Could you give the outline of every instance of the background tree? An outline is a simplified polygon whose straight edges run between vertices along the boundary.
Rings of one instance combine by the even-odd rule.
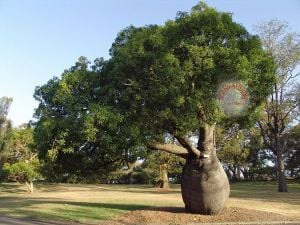
[[[273,174],[277,172],[270,164],[275,162],[274,156],[271,151],[267,149],[263,142],[263,138],[261,136],[259,128],[255,126],[242,129],[237,125],[228,128],[222,127],[218,127],[216,134],[217,143],[218,155],[224,167],[226,172],[231,179],[236,180],[246,179],[247,180],[265,180],[274,179],[277,177]]]
[[[0,98],[0,167],[1,169],[3,165],[7,158],[8,153],[8,149],[6,145],[7,143],[8,134],[11,129],[11,124],[10,120],[7,119],[7,115],[11,104],[12,103],[12,99],[7,97],[4,97]]]
[[[297,125],[291,128],[285,136],[286,141],[287,153],[287,162],[286,160],[287,165],[286,169],[290,171],[290,176],[299,179],[300,177],[300,124]]]
[[[28,162],[30,161],[24,162],[24,161],[11,164],[7,163],[4,164],[4,170],[7,175],[8,179],[12,181],[16,181],[22,183],[24,183],[28,189],[28,190],[31,194],[34,190],[33,183],[33,181],[40,177],[39,170],[39,165],[38,160],[31,160],[33,161]]]
[[[145,162],[144,161],[145,167],[144,169],[149,176],[150,182],[154,184],[158,187],[164,189],[168,189],[170,188],[169,179],[171,178],[172,180],[179,181],[181,180],[181,172],[184,164],[184,160],[183,159],[172,154],[165,152],[157,151],[147,156],[147,158]]]
[[[5,173],[8,180],[15,181],[26,184],[29,192],[33,192],[33,181],[40,177],[40,165],[39,161],[37,157],[37,153],[34,148],[33,141],[33,129],[29,125],[25,124],[17,128],[12,128],[7,135],[6,144],[7,154],[6,161],[4,164],[3,169]]]
[[[12,128],[8,134],[7,133],[6,147],[8,151],[7,153],[7,157],[6,162],[11,163],[13,163],[21,161],[31,161],[36,158],[37,158],[37,152],[34,150],[33,145],[33,128],[31,128],[29,124],[24,124],[16,128]]]
[[[241,180],[241,174],[243,175],[243,179],[249,179],[250,154],[249,142],[250,142],[247,136],[247,130],[240,130],[238,126],[232,126],[225,134],[224,129],[220,128],[217,131],[217,145],[219,149],[218,155],[223,165],[227,170],[227,174],[235,180]]]
[[[133,125],[134,121],[121,124],[122,117],[115,109],[103,103],[109,100],[107,94],[103,95],[99,95],[103,88],[102,67],[106,62],[101,58],[95,60],[94,64],[90,66],[90,62],[84,57],[80,57],[73,67],[63,73],[61,79],[57,78],[50,79],[47,84],[36,88],[34,96],[36,100],[40,103],[35,113],[37,120],[35,124],[34,137],[35,143],[39,154],[39,158],[43,160],[43,173],[47,179],[55,181],[80,182],[86,182],[100,180],[105,180],[107,175],[111,172],[121,169],[125,165],[130,169],[142,152],[141,147],[136,148],[136,143],[131,136],[135,136],[136,131]],[[128,177],[132,174],[127,169]]]
[[[110,136],[105,134],[111,132],[119,119],[118,114],[114,114],[108,107],[104,107],[96,95],[99,84],[99,75],[94,71],[89,70],[89,61],[85,58],[81,56],[74,66],[64,72],[61,79],[55,78],[51,79],[47,84],[36,88],[34,96],[40,103],[34,115],[38,120],[35,125],[34,138],[36,146],[38,150],[39,156],[44,162],[43,174],[49,179],[53,179],[57,181],[63,181],[78,182],[86,177],[92,179],[98,179],[105,176],[110,171],[115,169],[113,162],[120,161],[120,155],[116,153],[116,145]],[[97,66],[101,66],[99,61]]]
[[[272,165],[270,164],[275,162],[275,160],[272,153],[265,145],[263,139],[261,135],[260,130],[256,125],[249,130],[246,130],[247,136],[247,145],[250,151],[250,153],[247,160],[248,161],[249,169],[249,178],[252,180],[265,180],[276,179],[276,171]]]
[[[0,116],[1,120],[0,121],[0,125],[2,125],[2,124],[6,119],[6,117],[8,113],[10,106],[12,102],[12,98],[5,97],[1,97],[3,98],[0,98]]]
[[[265,102],[264,113],[263,117],[259,120],[258,125],[261,131],[266,147],[271,150],[276,158],[275,165],[277,169],[278,184],[278,192],[287,192],[287,185],[285,179],[285,162],[284,155],[286,151],[284,140],[284,135],[287,130],[288,126],[298,114],[300,85],[294,85],[298,81],[295,79],[298,75],[295,70],[300,62],[300,39],[298,34],[288,32],[288,26],[286,23],[276,20],[272,20],[256,27],[259,36],[265,49],[275,60],[277,67],[276,73],[275,74],[277,78],[273,85],[273,92]]]

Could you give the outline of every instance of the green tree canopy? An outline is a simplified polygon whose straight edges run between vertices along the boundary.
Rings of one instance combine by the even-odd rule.
[[[15,181],[26,184],[28,188],[29,192],[33,192],[33,181],[40,177],[39,168],[39,164],[38,160],[34,160],[30,162],[26,162],[22,161],[11,164],[7,163],[5,163],[3,168],[6,173],[9,180]]]
[[[35,123],[34,140],[39,153],[39,157],[44,160],[44,174],[47,178],[59,181],[67,180],[78,181],[85,179],[92,179],[103,178],[110,172],[116,169],[122,160],[129,157],[136,158],[132,146],[118,135],[120,128],[121,116],[115,109],[108,105],[103,103],[104,96],[99,95],[99,86],[101,82],[101,76],[99,72],[104,62],[104,59],[96,59],[90,70],[88,60],[84,57],[80,57],[74,66],[64,72],[60,79],[55,77],[46,84],[36,88],[34,96],[40,103],[35,113],[35,117],[39,120]]]
[[[101,95],[106,96],[106,104],[112,105],[126,120],[134,121],[140,136],[149,140],[159,138],[167,132],[176,135],[186,135],[198,130],[200,126],[207,123],[211,124],[220,122],[226,118],[219,106],[217,99],[218,87],[224,82],[232,80],[242,81],[248,88],[250,99],[250,105],[246,112],[240,117],[232,120],[255,122],[258,108],[270,91],[270,85],[274,80],[274,64],[271,58],[263,51],[258,37],[250,34],[240,24],[233,22],[230,14],[219,12],[202,4],[200,8],[196,7],[189,13],[182,13],[173,21],[169,21],[163,26],[149,26],[138,28],[130,27],[120,32],[110,51],[112,57],[103,69],[104,85],[100,90]]]

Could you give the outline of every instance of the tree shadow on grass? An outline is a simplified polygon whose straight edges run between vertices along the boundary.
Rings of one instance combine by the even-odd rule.
[[[0,214],[9,215],[20,215],[26,218],[34,218],[38,219],[41,218],[45,219],[64,220],[78,221],[78,220],[104,220],[111,219],[115,216],[121,213],[141,209],[146,209],[150,207],[148,205],[140,204],[128,204],[106,203],[81,202],[65,201],[60,201],[53,199],[41,198],[37,199],[33,198],[19,199],[15,197],[5,197],[1,200],[7,204],[4,203],[0,204]],[[37,210],[38,207],[42,207],[42,204],[47,204],[53,205],[47,210]]]
[[[68,192],[72,191],[81,192],[94,191],[99,192],[103,191],[118,192],[135,193],[156,194],[169,194],[180,193],[181,191],[176,188],[167,190],[163,190],[149,185],[125,185],[103,184],[96,185],[82,184],[62,184],[40,183],[36,183],[35,186],[36,190],[43,192]]]
[[[0,193],[14,194],[18,193],[22,193],[26,192],[25,184],[24,186],[21,186],[15,183],[1,183],[0,186]]]
[[[102,189],[97,185],[93,185],[83,184],[85,185],[79,184],[64,184],[58,183],[60,184],[54,183],[45,183],[37,182],[39,183],[35,183],[35,187],[38,191],[45,192],[70,192],[74,191],[78,192],[83,191],[81,192],[92,191],[98,191]]]
[[[104,190],[120,192],[132,193],[136,193],[151,194],[155,194],[159,195],[166,194],[176,194],[181,193],[181,190],[177,190],[173,189],[165,190],[157,188],[150,188],[147,190],[131,189],[124,189],[116,190],[108,189],[104,189]]]
[[[148,206],[150,205],[140,204],[128,204],[108,203],[104,203],[86,202],[66,201],[62,201],[56,200],[52,198],[28,198],[8,197],[2,197],[1,200],[7,202],[11,202],[20,203],[20,201],[24,201],[26,204],[26,206],[31,206],[35,204],[61,204],[75,206],[89,207],[102,208],[114,209],[125,210],[133,210],[150,207]],[[6,204],[2,204],[1,203],[0,208],[6,208]]]

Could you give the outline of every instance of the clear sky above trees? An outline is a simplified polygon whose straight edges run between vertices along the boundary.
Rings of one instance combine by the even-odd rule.
[[[32,96],[35,86],[43,84],[53,76],[60,76],[64,69],[72,66],[79,56],[84,55],[92,61],[97,57],[102,57],[108,58],[108,49],[119,31],[129,25],[141,26],[147,24],[162,24],[168,19],[174,19],[177,11],[187,11],[199,1],[195,0],[159,0],[149,1],[131,0],[123,1],[119,0],[105,1],[83,1],[77,0],[71,1],[47,0],[43,1],[33,0],[22,1],[12,0],[0,0],[0,77],[1,81],[0,96],[8,96],[14,99],[9,116],[14,121],[14,125],[18,125],[31,119],[33,110],[36,105]],[[251,33],[253,25],[275,17],[288,22],[294,31],[300,32],[299,12],[300,4],[298,0],[277,1],[269,0],[264,1],[258,0],[240,1],[208,0],[207,4],[220,10],[232,12],[236,21],[242,23]]]

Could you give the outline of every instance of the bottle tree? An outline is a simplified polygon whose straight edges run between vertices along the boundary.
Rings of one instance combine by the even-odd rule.
[[[173,153],[186,159],[186,163],[182,173],[182,195],[187,211],[204,214],[217,214],[222,210],[229,196],[230,189],[228,179],[217,157],[214,134],[216,124],[233,121],[237,123],[245,124],[254,123],[259,113],[259,109],[270,92],[270,88],[274,80],[274,62],[264,51],[257,36],[249,34],[243,26],[233,21],[231,14],[217,11],[201,2],[188,13],[179,12],[175,20],[167,21],[163,26],[151,25],[139,28],[129,27],[119,33],[110,51],[111,58],[102,69],[101,82],[101,88],[102,102],[111,106],[123,116],[122,121],[129,126],[138,142],[149,148]],[[169,135],[177,140],[175,144],[168,144],[165,138]],[[197,135],[196,139],[188,138]]]

